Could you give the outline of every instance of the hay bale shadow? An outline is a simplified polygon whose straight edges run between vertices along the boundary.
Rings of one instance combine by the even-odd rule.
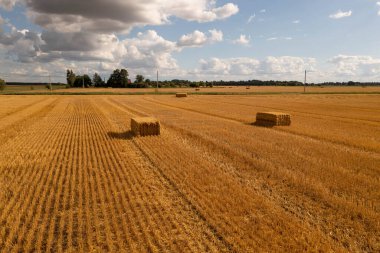
[[[273,128],[275,125],[274,123],[266,122],[265,123],[261,121],[256,121],[250,124],[251,125],[259,127],[269,128]]]
[[[107,133],[110,138],[113,139],[119,139],[130,140],[134,138],[135,137],[134,133],[130,130],[126,132],[109,132]]]

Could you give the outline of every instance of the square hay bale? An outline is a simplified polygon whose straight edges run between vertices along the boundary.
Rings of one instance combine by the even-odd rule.
[[[258,112],[256,115],[256,125],[267,126],[289,126],[291,123],[291,115],[285,113],[279,112]]]
[[[137,117],[131,119],[131,129],[133,133],[137,136],[160,135],[160,122],[156,119],[152,117]]]
[[[176,97],[187,97],[187,93],[176,93]]]

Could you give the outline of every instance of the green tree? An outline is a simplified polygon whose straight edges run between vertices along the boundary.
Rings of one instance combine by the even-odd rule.
[[[86,74],[82,76],[76,76],[75,82],[74,83],[74,87],[82,87],[84,86],[86,88],[90,87],[92,84],[91,78]]]
[[[136,83],[140,84],[143,83],[145,78],[143,77],[145,76],[138,74],[140,75],[136,75],[135,82]]]
[[[6,82],[4,80],[0,79],[0,91],[3,91],[4,90],[6,86]]]
[[[67,69],[67,85],[71,87],[73,87],[76,79],[76,76],[72,70]]]
[[[117,69],[115,70],[114,70],[107,81],[107,86],[109,87],[120,88],[124,88],[128,87],[129,82],[128,77],[128,71],[125,69],[120,69],[122,70]]]
[[[103,87],[105,86],[105,82],[102,79],[98,73],[95,73],[93,77],[93,85],[96,87]]]

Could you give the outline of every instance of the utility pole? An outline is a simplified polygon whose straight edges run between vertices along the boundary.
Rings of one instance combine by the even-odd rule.
[[[156,86],[156,92],[158,92],[158,71],[157,69],[157,73]]]
[[[52,91],[52,87],[51,80],[51,76],[49,72],[49,86],[51,93]]]
[[[304,93],[306,93],[306,89],[307,77],[307,72],[305,69],[305,73],[304,84]]]

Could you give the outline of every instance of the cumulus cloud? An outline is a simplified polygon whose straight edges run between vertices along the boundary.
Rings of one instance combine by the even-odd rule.
[[[346,12],[344,12],[340,10],[339,11],[335,13],[330,15],[329,17],[332,19],[339,19],[349,17],[352,15],[352,11],[350,10]]]
[[[209,30],[209,36],[208,36],[204,33],[200,31],[196,30],[192,33],[181,36],[181,37],[177,43],[179,47],[200,47],[206,44],[211,43],[223,41],[223,33],[222,31],[213,29],[214,30]]]
[[[172,53],[179,50],[177,47],[175,42],[169,41],[158,35],[156,31],[149,30],[143,33],[139,33],[136,38],[131,39],[127,39],[122,42],[126,49],[125,59],[123,62],[126,66],[130,66],[130,68],[138,69],[141,71],[148,71],[158,68],[165,71],[173,70],[177,70],[179,68],[175,59],[173,58]]]
[[[286,56],[281,57],[268,57],[261,61],[254,58],[241,57],[239,58],[226,58],[228,59],[213,58],[208,60],[202,59],[200,61],[200,67],[195,72],[198,76],[202,76],[205,78],[213,77],[217,79],[224,79],[249,78],[261,78],[265,79],[274,78],[287,80],[301,77],[303,72],[305,69],[314,70],[316,67],[316,60],[313,58],[305,58]]]
[[[295,20],[291,22],[294,24],[299,24],[300,22],[300,20]]]
[[[260,72],[264,73],[275,74],[297,74],[302,73],[305,69],[314,70],[316,63],[316,58],[305,58],[288,56],[276,57],[269,56],[261,62],[260,67]]]
[[[223,41],[223,32],[221,30],[211,29],[213,30],[209,30],[210,35],[211,33],[210,40],[212,42],[219,42]]]
[[[170,17],[174,16],[189,21],[208,22],[227,18],[237,13],[239,9],[237,5],[230,3],[218,7],[215,0],[179,0],[175,1],[169,0],[131,1],[109,0],[111,1],[95,0],[85,0],[81,1],[71,0],[26,0],[28,15],[35,23],[49,30],[64,32],[78,32],[80,31],[110,33],[108,32],[129,32],[134,26],[151,25],[160,25],[170,22]]]
[[[370,56],[358,56],[342,55],[338,55],[328,60],[329,63],[333,64],[334,68],[334,74],[338,76],[342,76],[362,78],[370,78],[375,76],[380,77],[380,59],[377,59]]]
[[[235,40],[233,40],[233,42],[234,44],[245,45],[245,46],[249,45],[250,41],[250,37],[248,37],[245,35],[241,34],[240,37]]]

